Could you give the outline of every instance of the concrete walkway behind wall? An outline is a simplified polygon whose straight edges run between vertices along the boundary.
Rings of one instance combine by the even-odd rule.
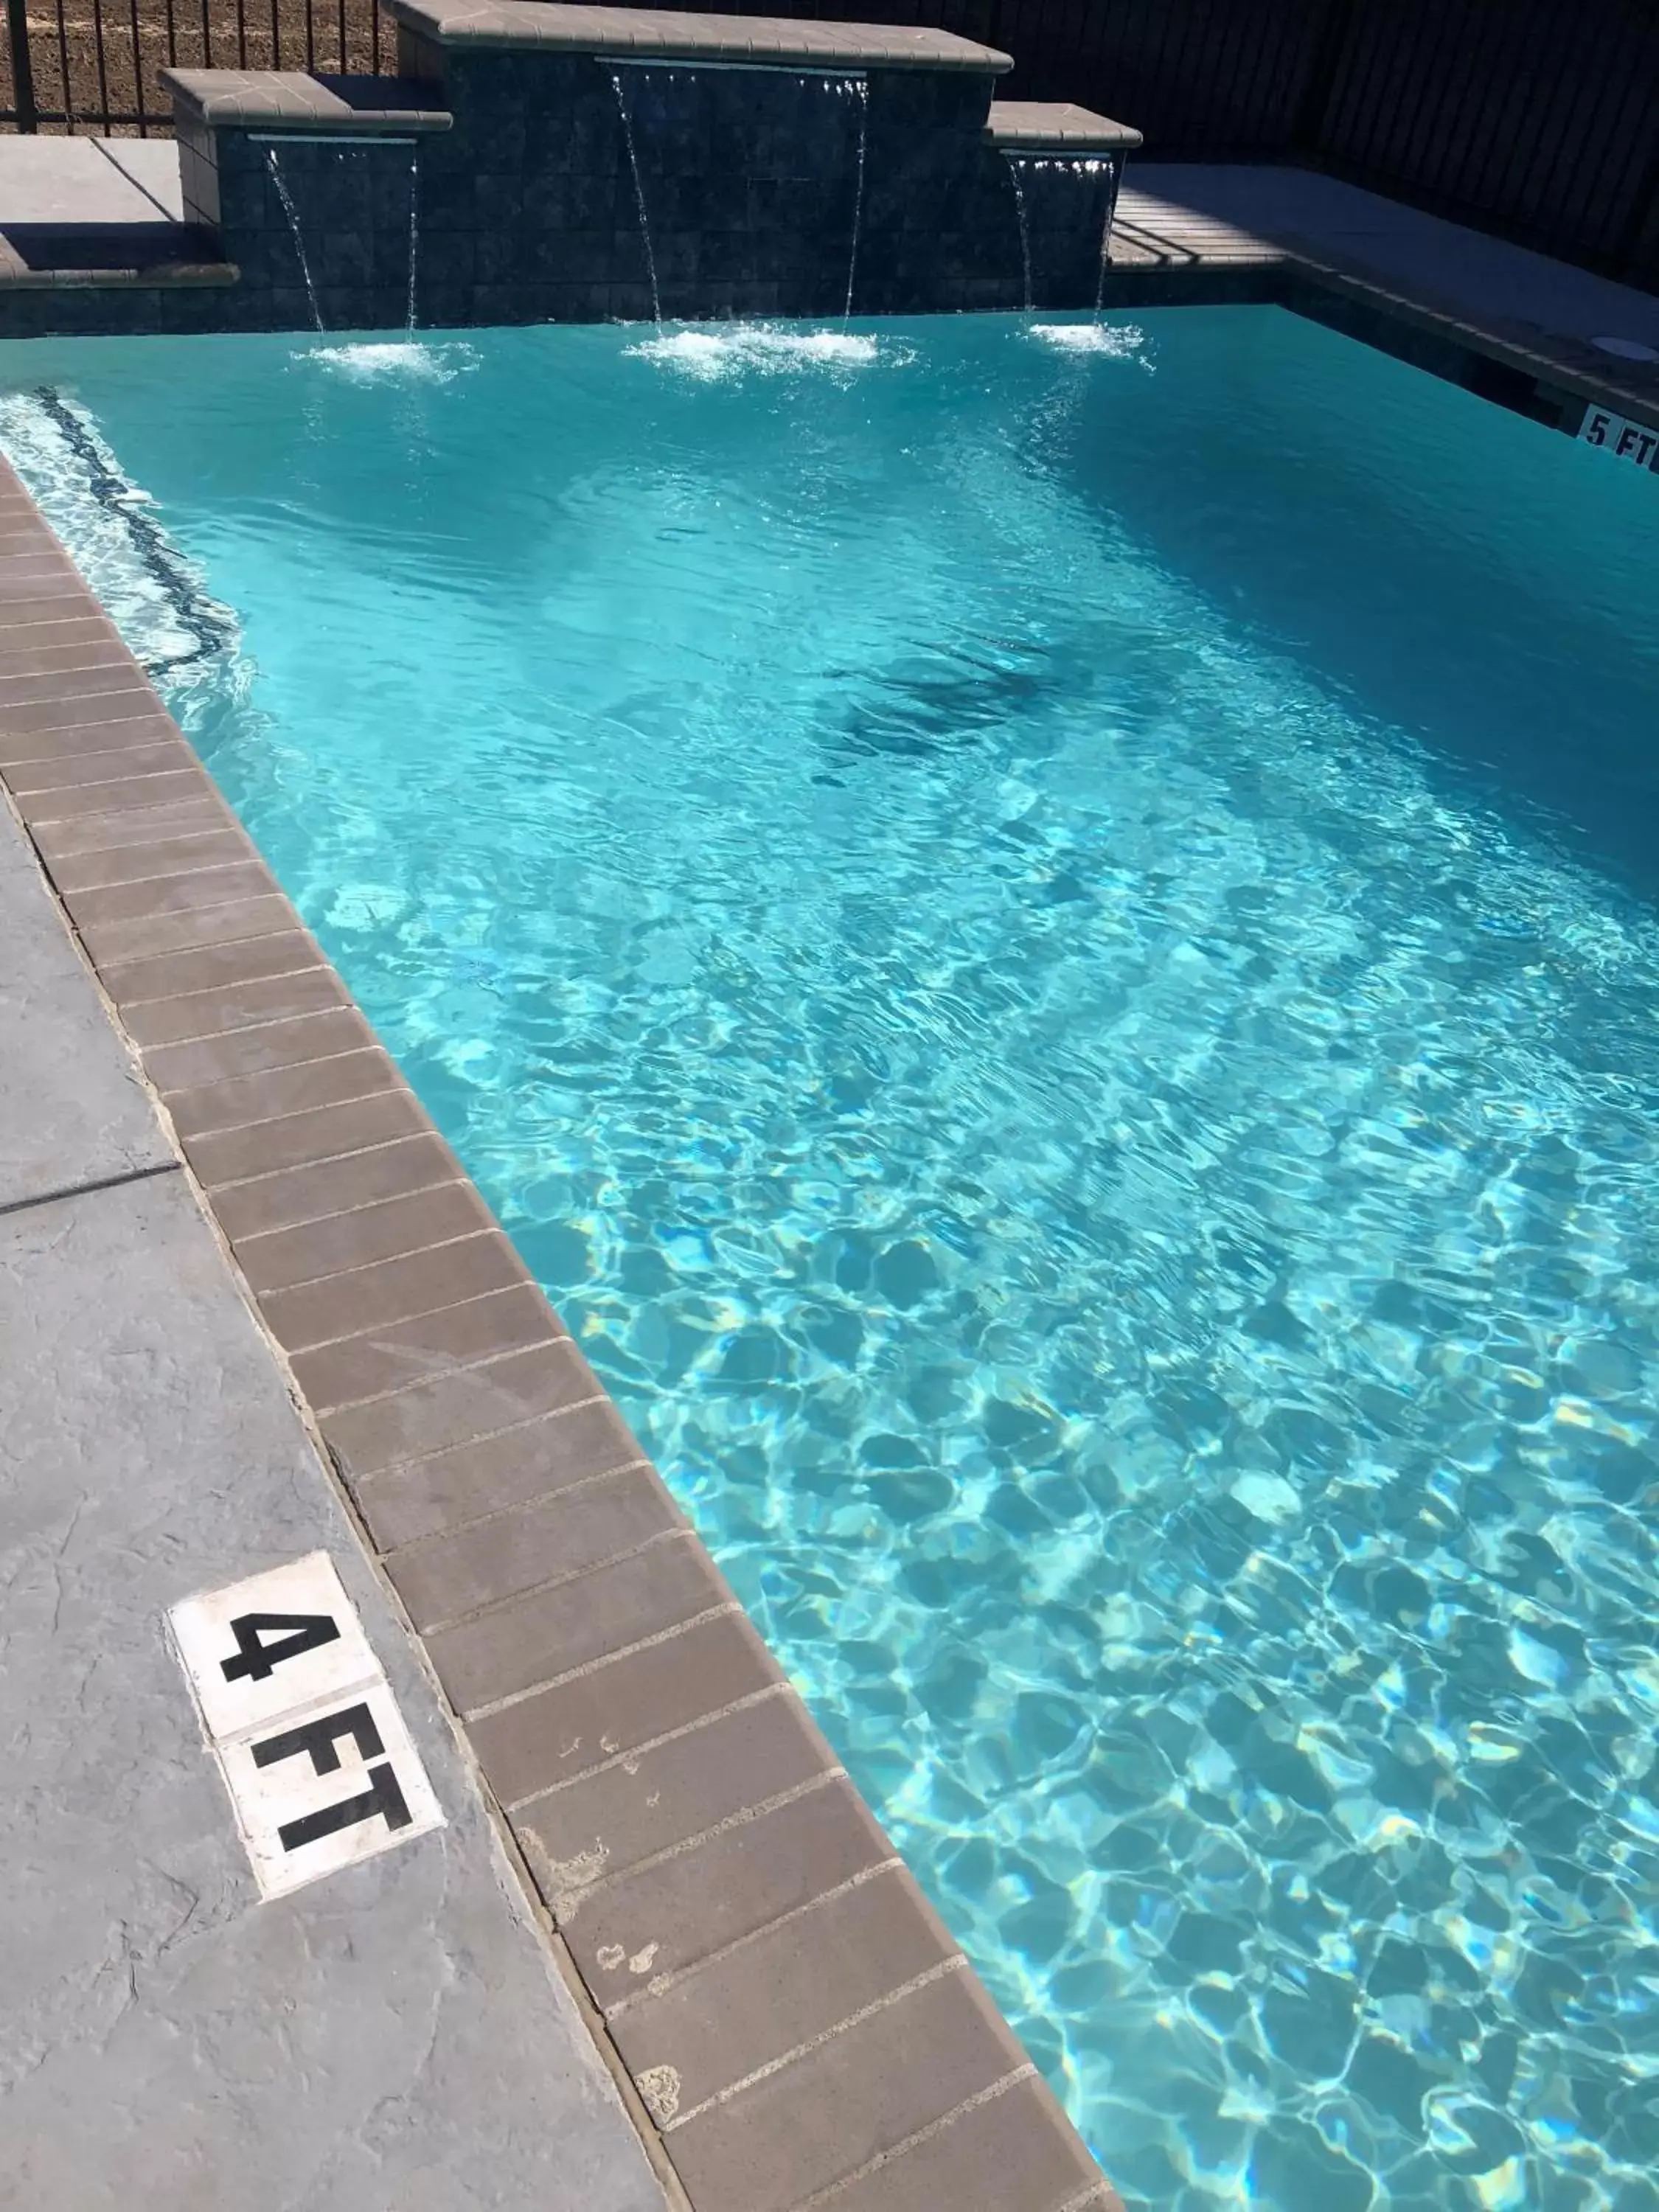
[[[1227,271],[1303,265],[1381,288],[1401,307],[1424,311],[1456,327],[1464,341],[1499,355],[1510,349],[1555,374],[1565,387],[1650,419],[1659,419],[1659,359],[1642,359],[1632,347],[1659,356],[1659,298],[1323,174],[1293,167],[1237,164],[1175,164],[1131,159],[1118,204],[1109,259],[1115,276],[1224,277]],[[1220,296],[1199,289],[1182,296]]]
[[[0,137],[0,230],[12,224],[94,224],[183,222],[183,210],[178,149],[172,139],[104,139],[89,137]]]
[[[575,2002],[556,1969],[405,1631],[368,1563],[259,1330],[21,835],[0,799],[0,1735],[4,1763],[0,1833],[0,2204],[49,2212],[167,2205],[172,2212],[663,2211],[666,2200]],[[162,1619],[174,1601],[321,1549],[331,1554],[418,1746],[448,1825],[287,1897],[263,1904]]]

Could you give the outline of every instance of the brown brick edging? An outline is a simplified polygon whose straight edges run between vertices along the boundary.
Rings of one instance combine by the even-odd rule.
[[[475,1758],[696,2212],[1106,2212],[1119,2203],[813,1724],[688,1522],[13,472],[0,462],[0,777],[168,1116],[194,1178],[423,1644]]]

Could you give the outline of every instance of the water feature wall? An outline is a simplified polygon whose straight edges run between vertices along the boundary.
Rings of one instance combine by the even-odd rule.
[[[214,224],[242,276],[244,326],[303,326],[312,319],[295,236],[311,268],[317,311],[328,328],[398,326],[408,317],[411,243],[409,140],[420,137],[414,318],[425,328],[557,320],[842,316],[1094,304],[1103,237],[1132,132],[1076,108],[993,102],[1007,56],[943,32],[539,4],[541,0],[387,0],[398,27],[399,79],[356,81],[244,76],[216,103],[204,71],[176,76],[187,200],[195,221]],[[1026,252],[1015,220],[1014,173],[1027,207]]]
[[[322,82],[292,73],[245,77],[234,95],[224,89],[219,72],[180,71],[173,81],[186,219],[217,232],[240,280],[226,298],[228,327],[392,328],[404,326],[410,315],[411,251],[417,254],[418,170],[428,146],[447,129],[447,113],[422,106],[423,91],[390,80]]]
[[[1004,157],[1013,181],[1030,296],[1025,304],[1035,307],[1080,306],[1100,298],[1119,170],[1109,157],[1008,151]]]

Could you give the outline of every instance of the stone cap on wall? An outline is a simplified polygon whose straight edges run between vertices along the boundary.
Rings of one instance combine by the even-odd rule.
[[[213,128],[241,127],[310,133],[405,133],[448,130],[452,118],[447,111],[434,104],[433,88],[404,78],[365,76],[318,77],[302,71],[171,69],[161,71],[161,82],[173,96],[175,112]]]
[[[1070,102],[1001,101],[992,105],[986,133],[998,148],[1006,152],[1030,151],[1079,156],[1137,149],[1144,143],[1141,132]]]
[[[910,69],[1000,76],[1013,68],[1012,58],[996,49],[933,28],[688,13],[617,7],[544,4],[543,0],[386,0],[387,10],[397,21],[439,46],[560,51],[633,58],[797,67]]]

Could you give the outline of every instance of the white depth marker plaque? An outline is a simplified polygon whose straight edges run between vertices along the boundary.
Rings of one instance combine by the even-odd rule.
[[[444,1825],[444,1817],[356,1613],[327,1553],[319,1553],[174,1607],[167,1615],[173,1642],[197,1698],[212,1751],[221,1768],[262,1896],[276,1897]]]
[[[1608,452],[1646,469],[1650,467],[1659,449],[1659,433],[1592,404],[1587,410],[1578,436],[1579,441]]]

